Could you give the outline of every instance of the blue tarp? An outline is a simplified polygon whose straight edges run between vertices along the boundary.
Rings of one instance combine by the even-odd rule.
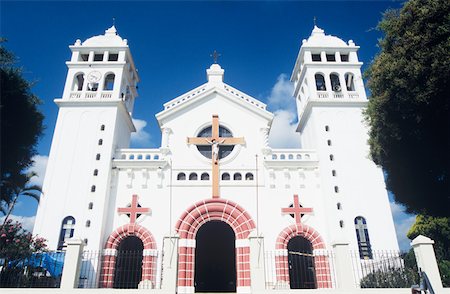
[[[23,267],[27,266],[36,268],[37,267],[41,267],[45,269],[49,272],[52,277],[56,277],[61,276],[64,263],[65,252],[47,252],[43,253],[38,253],[34,254],[29,258],[19,261],[10,261],[9,264],[10,267],[14,266],[15,267]]]

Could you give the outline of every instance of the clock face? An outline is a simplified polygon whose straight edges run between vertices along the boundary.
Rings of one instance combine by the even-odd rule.
[[[99,71],[93,71],[88,74],[87,78],[89,82],[94,83],[99,81],[102,75]]]

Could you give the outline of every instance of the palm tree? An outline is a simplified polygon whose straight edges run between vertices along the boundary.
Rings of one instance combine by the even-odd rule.
[[[30,181],[33,177],[38,175],[34,172],[30,172],[26,174],[22,174],[18,177],[14,181],[7,184],[8,188],[11,192],[12,196],[9,203],[6,208],[1,207],[2,212],[6,215],[2,226],[5,225],[17,201],[20,196],[26,196],[34,198],[39,204],[40,197],[42,193],[42,187],[38,185],[31,185]]]

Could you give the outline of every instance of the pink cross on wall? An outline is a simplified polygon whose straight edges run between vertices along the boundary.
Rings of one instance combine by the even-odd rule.
[[[130,207],[120,208],[117,210],[119,214],[130,214],[130,224],[134,224],[136,221],[138,213],[139,214],[147,214],[151,212],[151,208],[147,208],[139,207],[138,204],[138,196],[133,194],[132,198],[132,202]]]
[[[283,208],[282,209],[282,214],[294,214],[295,218],[295,221],[297,225],[301,224],[301,214],[310,213],[314,212],[312,208],[304,208],[300,206],[298,198],[298,195],[294,195],[294,200],[293,207]]]

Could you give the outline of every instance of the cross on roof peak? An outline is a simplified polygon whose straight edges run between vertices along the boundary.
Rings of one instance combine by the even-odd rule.
[[[222,55],[215,50],[214,51],[211,55],[210,53],[210,55],[213,59],[214,64],[217,64],[218,58]]]

